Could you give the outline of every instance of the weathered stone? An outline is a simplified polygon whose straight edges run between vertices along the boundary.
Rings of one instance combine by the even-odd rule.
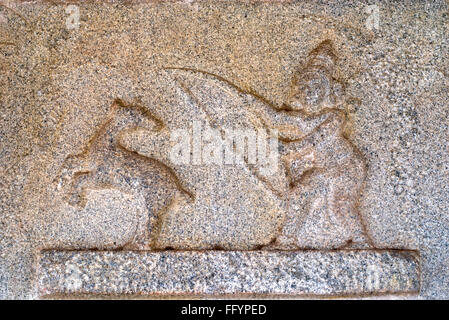
[[[412,298],[449,298],[448,144],[449,86],[448,5],[446,1],[325,2],[307,1],[278,2],[202,1],[166,2],[138,0],[134,1],[62,1],[2,1],[0,7],[0,177],[0,298],[36,298],[64,290],[63,281],[67,269],[56,263],[53,275],[49,260],[80,257],[78,269],[99,258],[94,280],[101,285],[95,294],[117,292],[117,287],[108,287],[107,270],[126,266],[125,280],[134,271],[143,280],[131,284],[150,294],[160,289],[147,279],[152,274],[181,282],[166,282],[183,291],[183,275],[177,271],[180,263],[193,273],[215,267],[214,256],[252,272],[252,276],[226,283],[227,270],[217,269],[224,277],[211,279],[215,295],[226,294],[226,286],[239,285],[248,292],[273,292],[280,294],[413,294]],[[353,271],[359,284],[366,283],[370,264],[381,269],[380,287],[374,291],[331,273]],[[156,261],[160,257],[173,257],[152,271],[137,263]],[[307,280],[291,272],[300,267],[309,272],[327,272]],[[42,251],[44,268],[36,275],[35,261]],[[289,281],[284,283],[273,282],[272,275],[280,271]],[[256,265],[256,256],[271,273],[264,274]],[[398,264],[386,267],[382,256]],[[405,277],[395,282],[394,271]],[[160,267],[175,271],[163,274]],[[354,254],[355,266],[348,263]]]
[[[203,251],[130,252],[122,251],[43,251],[39,264],[39,291],[40,295],[77,294],[108,294],[121,295],[126,294],[205,295],[234,294],[303,295],[342,295],[415,293],[419,292],[419,264],[415,252],[407,251],[340,250],[324,252],[320,251]]]

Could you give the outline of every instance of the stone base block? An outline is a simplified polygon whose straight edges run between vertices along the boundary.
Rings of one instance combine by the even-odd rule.
[[[341,250],[337,251],[164,251],[160,252],[140,251],[45,251],[41,253],[38,274],[40,295],[77,294],[119,295],[137,294],[158,295],[287,295],[295,296],[308,295],[347,295],[415,293],[419,291],[420,281],[418,256],[414,251],[396,250]]]

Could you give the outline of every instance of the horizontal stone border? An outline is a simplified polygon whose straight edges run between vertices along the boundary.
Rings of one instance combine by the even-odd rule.
[[[415,251],[401,250],[272,251],[84,251],[65,251],[51,250],[41,252],[38,267],[38,291],[40,296],[64,294],[121,295],[194,295],[287,295],[291,296],[312,295],[323,296],[418,293],[420,287],[419,256]]]

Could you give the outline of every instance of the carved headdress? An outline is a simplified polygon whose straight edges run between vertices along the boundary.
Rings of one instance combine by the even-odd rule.
[[[306,70],[314,71],[317,69],[321,69],[325,70],[331,74],[333,73],[334,68],[337,58],[333,51],[332,44],[330,40],[325,40],[318,45],[314,50],[310,52],[307,64],[303,71],[308,71]]]
[[[310,52],[305,66],[295,74],[292,84],[288,105],[295,110],[301,110],[310,113],[318,113],[327,108],[337,108],[341,105],[343,93],[343,85],[332,77],[337,59],[330,40],[325,40],[318,45],[315,49]]]

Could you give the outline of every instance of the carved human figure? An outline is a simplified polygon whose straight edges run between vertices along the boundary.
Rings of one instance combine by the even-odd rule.
[[[363,218],[358,210],[358,201],[363,188],[366,175],[366,165],[362,155],[344,135],[343,131],[346,125],[346,117],[343,107],[343,86],[332,77],[336,58],[330,41],[326,40],[310,53],[306,66],[296,73],[292,82],[290,96],[284,107],[292,111],[282,113],[282,122],[292,125],[299,120],[309,122],[318,121],[312,130],[304,134],[293,134],[289,130],[289,136],[284,139],[282,154],[282,160],[286,167],[290,187],[289,194],[289,207],[285,222],[273,246],[281,248],[336,248],[346,246],[361,246],[372,245]],[[265,123],[270,123],[266,118]]]

